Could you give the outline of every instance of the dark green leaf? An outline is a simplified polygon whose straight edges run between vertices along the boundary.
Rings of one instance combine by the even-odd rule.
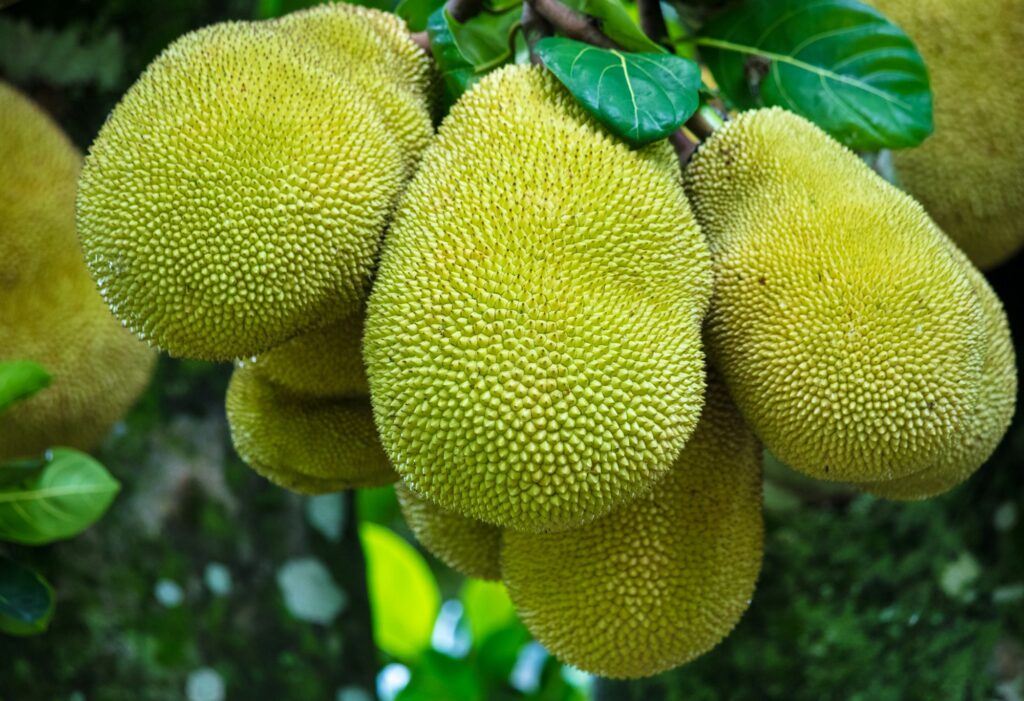
[[[899,148],[917,145],[932,131],[932,99],[925,63],[906,34],[875,10],[856,0],[747,0],[706,25],[696,43],[725,96],[740,110],[763,105],[779,105],[806,117],[849,146],[861,149]]]
[[[258,0],[258,16],[262,18],[270,18],[282,16],[295,11],[322,4],[324,0]],[[389,12],[394,11],[397,0],[348,0],[349,4],[365,6]]]
[[[482,13],[463,23],[457,22],[442,6],[430,16],[427,26],[433,56],[444,81],[447,106],[453,104],[464,91],[490,71],[512,60],[514,56],[512,37],[521,17],[521,4],[512,10],[500,14]]]
[[[637,146],[666,137],[681,126],[696,110],[699,104],[700,70],[695,62],[669,54],[631,53],[602,49],[569,39],[550,37],[538,42],[535,48],[544,63],[574,95],[586,109],[615,134]]]
[[[31,545],[44,544],[76,535],[99,519],[111,504],[121,486],[104,467],[87,455],[68,449],[54,449],[47,464],[39,475],[16,486],[0,488],[0,539]]]
[[[608,37],[627,50],[641,52],[664,53],[665,49],[648,38],[633,20],[620,0],[562,0],[564,4],[580,13],[590,16],[597,20],[598,26]]]
[[[403,18],[411,31],[418,32],[426,29],[430,16],[445,4],[445,0],[400,0],[394,13]]]
[[[15,402],[26,398],[47,387],[50,383],[51,377],[40,365],[29,361],[0,362],[0,413],[6,409]]]
[[[457,660],[435,651],[429,649],[412,669],[409,684],[396,696],[395,701],[436,701],[440,699],[447,701],[484,701],[483,686],[474,667],[463,660]]]
[[[45,580],[33,570],[6,557],[0,556],[0,631],[18,636],[33,635],[45,631],[53,615],[55,603],[53,590]]]
[[[38,476],[48,463],[46,459],[25,459],[11,462],[0,465],[0,488],[16,485]]]
[[[104,90],[112,90],[121,82],[124,71],[126,48],[120,33],[115,31],[93,36],[81,25],[71,23],[59,29],[37,28],[26,22],[0,16],[0,71],[10,80],[22,83],[43,82],[58,86],[79,86],[93,84]]]

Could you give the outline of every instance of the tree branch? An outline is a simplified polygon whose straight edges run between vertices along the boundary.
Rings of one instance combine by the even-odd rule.
[[[685,167],[696,150],[697,144],[686,136],[681,128],[669,135],[668,139],[675,150],[681,167]]]
[[[429,37],[427,31],[416,32],[410,33],[411,40],[422,50],[429,54],[431,53]]]
[[[450,16],[459,23],[463,23],[480,13],[484,8],[484,4],[483,0],[448,0],[445,7]]]
[[[637,0],[641,28],[651,40],[662,45],[671,50],[671,46],[667,43],[668,32],[663,13],[660,0]]]
[[[534,10],[555,28],[570,38],[603,48],[612,49],[622,49],[622,47],[607,36],[599,29],[596,20],[572,9],[563,4],[558,0],[526,0],[532,5]]]
[[[541,62],[534,49],[536,42],[553,34],[553,26],[535,10],[530,2],[524,2],[522,6],[521,29],[530,52],[531,63],[536,65]]]

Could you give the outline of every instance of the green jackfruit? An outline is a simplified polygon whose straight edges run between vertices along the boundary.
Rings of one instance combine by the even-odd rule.
[[[81,258],[81,251],[67,221],[67,202],[73,203],[81,164],[81,155],[55,123],[31,101],[7,84],[0,82],[0,168],[0,292],[13,288],[22,281],[39,280],[55,258]]]
[[[727,635],[748,607],[760,569],[763,545],[760,446],[739,415],[719,381],[710,380],[701,422],[667,477],[647,495],[578,530],[552,534],[504,533],[501,555],[502,576],[522,620],[537,640],[559,659],[588,672],[614,678],[632,678],[653,675],[686,662],[706,652]]]
[[[1024,242],[1024,138],[1018,125],[1024,110],[1024,81],[1007,78],[1006,71],[1019,62],[1024,44],[1024,0],[990,0],[982,4],[954,0],[868,0],[908,32],[927,62],[934,98],[934,134],[918,148],[896,152],[894,161],[901,184],[922,204],[936,222],[980,268],[990,268],[1018,251]]]
[[[1005,434],[1014,413],[1017,388],[1016,360],[1009,325],[1001,302],[984,277],[951,242],[950,247],[961,261],[981,303],[985,318],[985,349],[981,390],[973,412],[962,432],[963,437],[933,466],[896,480],[862,484],[864,490],[877,496],[897,500],[917,500],[929,498],[947,491],[965,481],[987,461]]]
[[[467,92],[447,117],[402,200],[384,250],[368,308],[364,352],[377,423],[392,463],[412,489],[446,509],[496,525],[532,531],[564,529],[584,523],[643,493],[667,471],[697,423],[703,395],[703,356],[699,327],[710,293],[709,253],[683,194],[675,155],[666,142],[634,151],[607,134],[548,73],[541,69],[515,65],[490,74]]]
[[[244,362],[254,373],[295,393],[316,397],[368,397],[369,391],[360,348],[365,313],[361,310],[337,323],[299,336],[259,356],[252,362]]]
[[[412,175],[434,131],[429,117],[432,71],[429,56],[409,39],[409,31],[403,20],[391,13],[339,2],[319,6],[287,15],[273,23],[273,27],[291,36],[296,42],[317,52],[325,68],[370,91],[388,132],[399,142],[406,161],[406,175]]]
[[[167,48],[132,86],[106,122],[85,161],[78,202],[78,227],[88,263],[110,307],[131,329],[174,355],[213,360],[251,357],[304,332],[354,313],[363,303],[382,232],[405,179],[404,157],[364,84],[326,70],[327,60],[264,23],[223,23],[185,35]]]
[[[418,541],[430,552],[443,562],[465,576],[488,580],[500,579],[499,553],[502,529],[441,508],[418,495],[400,481],[396,486],[396,492],[404,519]]]
[[[0,229],[0,361],[30,360],[42,364],[53,377],[51,386],[6,411],[0,419],[0,460],[37,456],[54,445],[92,450],[131,406],[149,381],[156,355],[116,321],[98,293],[83,262],[75,233],[74,202],[81,157],[57,126],[47,116],[14,90],[0,83]]]
[[[945,238],[917,203],[876,175],[863,162],[808,121],[778,108],[741,114],[704,143],[687,169],[686,186],[702,229],[708,235],[715,261],[716,285],[706,333],[709,358],[719,368],[743,416],[772,453],[788,465],[814,477],[842,481],[880,481],[903,477],[932,465],[962,439],[961,431],[977,402],[985,344],[982,308],[970,281]]]
[[[321,399],[297,395],[262,379],[247,369],[236,369],[229,385],[226,404],[232,439],[239,456],[259,474],[281,486],[300,493],[317,494],[354,488],[383,486],[397,480],[380,445],[374,427],[370,405],[366,399]]]

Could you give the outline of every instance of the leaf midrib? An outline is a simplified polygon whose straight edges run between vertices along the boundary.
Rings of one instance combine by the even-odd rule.
[[[51,487],[40,489],[15,492],[0,493],[0,503],[16,503],[26,501],[42,500],[53,497],[75,495],[82,495],[116,491],[117,485],[110,484],[106,485],[81,485],[58,487]]]

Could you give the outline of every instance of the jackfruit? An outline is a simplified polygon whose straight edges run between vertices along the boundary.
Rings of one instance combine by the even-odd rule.
[[[707,321],[706,340],[710,361],[719,368],[744,418],[774,455],[794,468],[818,478],[854,482],[898,479],[934,464],[962,439],[961,428],[973,413],[981,382],[984,325],[980,303],[967,275],[940,232],[917,203],[873,173],[860,159],[803,118],[777,108],[744,113],[717,132],[702,146],[686,170],[686,185],[695,213],[710,242],[715,264],[715,294]]]
[[[112,310],[136,333],[174,355],[211,361],[254,356],[303,332],[335,321],[358,310],[364,301],[381,234],[405,179],[403,155],[362,83],[331,73],[326,58],[262,24],[233,22],[211,26],[181,37],[153,62],[116,107],[91,148],[82,175],[78,203],[78,225],[88,264]]]
[[[374,427],[370,405],[367,399],[331,399],[313,398],[295,394],[262,379],[247,368],[235,370],[228,388],[226,406],[232,439],[239,456],[260,475],[281,486],[300,493],[316,494],[360,487],[375,487],[393,483],[397,478],[380,445]]]
[[[984,277],[951,242],[950,247],[961,261],[980,300],[985,317],[985,350],[981,390],[973,411],[963,430],[963,437],[933,466],[896,480],[868,483],[861,485],[864,490],[879,497],[897,500],[917,500],[929,498],[945,492],[965,481],[985,463],[994,451],[1008,428],[1014,412],[1017,387],[1016,360],[1007,318],[1001,302]]]
[[[363,349],[377,424],[392,463],[413,490],[441,507],[491,524],[532,531],[563,529],[582,524],[643,493],[668,470],[697,423],[703,395],[703,357],[699,326],[710,295],[710,256],[681,189],[677,160],[666,142],[633,151],[606,133],[544,69],[513,65],[490,74],[467,92],[446,118],[402,200],[386,242],[368,309]]]
[[[528,534],[505,531],[500,559],[503,579],[522,620],[539,643],[564,662],[588,672],[614,678],[632,678],[653,675],[692,660],[717,644],[733,628],[749,604],[760,569],[763,546],[760,446],[739,415],[720,382],[709,377],[707,398],[699,425],[670,472],[649,494],[580,529],[554,534]]]
[[[275,21],[272,26],[319,54],[325,68],[371,92],[388,132],[400,143],[408,177],[414,173],[424,149],[434,133],[429,113],[433,71],[428,55],[410,40],[409,31],[403,20],[391,13],[340,2],[322,5],[289,14]]]
[[[60,445],[89,451],[95,447],[129,408],[150,380],[155,355],[117,322],[100,297],[81,258],[74,226],[74,201],[81,156],[55,123],[15,90],[0,83],[0,237],[0,361],[32,360],[44,366],[53,378],[50,386],[6,411],[0,419],[0,461],[41,455],[48,448]]]
[[[337,323],[299,336],[259,356],[252,362],[244,362],[245,366],[261,377],[295,393],[316,397],[367,397],[369,393],[361,352],[361,345],[364,314],[362,310]]]
[[[980,268],[991,268],[1016,253],[1024,242],[1024,141],[1018,125],[1024,110],[1024,81],[1008,80],[1004,68],[1019,62],[1024,39],[1024,0],[993,0],[981,4],[951,0],[868,0],[910,34],[928,65],[934,98],[934,133],[919,147],[894,153],[894,164],[902,185],[921,202],[934,220]]]
[[[441,508],[421,497],[400,481],[396,485],[396,492],[403,516],[418,542],[443,562],[465,576],[488,580],[496,580],[500,578],[499,552],[502,529]]]
[[[41,109],[12,87],[0,81],[0,224],[0,292],[16,286],[23,280],[39,280],[54,258],[81,258],[81,251],[67,221],[67,202],[73,202],[81,163],[81,155],[57,125]]]

